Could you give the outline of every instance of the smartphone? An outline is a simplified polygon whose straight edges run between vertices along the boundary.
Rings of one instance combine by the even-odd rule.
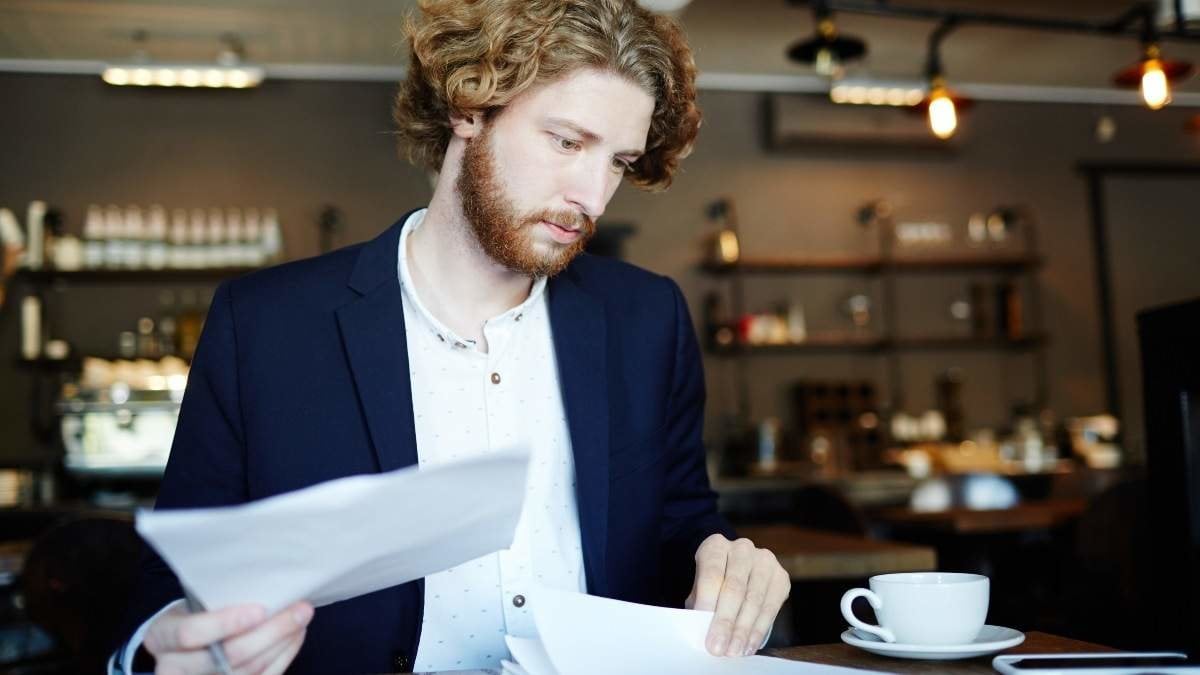
[[[1084,673],[1095,675],[1124,675],[1168,673],[1192,673],[1200,675],[1200,659],[1190,658],[1185,654],[1176,652],[1113,652],[1107,653],[1039,654],[1013,654],[997,656],[992,663],[994,670],[1005,675],[1080,675]]]

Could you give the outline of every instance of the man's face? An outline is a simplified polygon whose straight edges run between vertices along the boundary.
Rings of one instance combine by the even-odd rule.
[[[522,94],[484,125],[480,133],[467,141],[457,185],[466,217],[484,252],[510,271],[533,275],[555,275],[580,253],[595,230],[595,224],[620,183],[626,168],[643,152],[654,105],[653,98],[637,86],[618,76],[593,70],[580,70],[559,80]]]

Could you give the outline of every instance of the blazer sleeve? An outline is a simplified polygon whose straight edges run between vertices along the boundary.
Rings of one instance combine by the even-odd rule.
[[[675,327],[675,350],[666,424],[665,506],[661,532],[661,565],[665,603],[681,607],[690,590],[695,574],[695,552],[705,538],[719,532],[732,540],[736,536],[732,528],[718,513],[716,495],[711,489],[706,469],[706,455],[702,437],[705,397],[703,366],[691,318],[681,291],[675,282],[671,281]]]
[[[233,299],[229,282],[225,282],[216,290],[192,363],[168,462],[154,508],[167,509],[217,506],[241,503],[247,501],[245,446],[239,389],[239,360]],[[179,582],[166,564],[147,546],[143,546],[135,589],[125,620],[125,635],[132,635],[139,625],[167,604],[183,595]]]

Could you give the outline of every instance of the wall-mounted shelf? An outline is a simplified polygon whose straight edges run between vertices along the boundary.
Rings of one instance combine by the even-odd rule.
[[[863,352],[884,353],[897,351],[946,350],[989,350],[993,349],[1019,351],[1042,348],[1049,340],[1045,335],[1037,334],[1014,339],[1000,338],[983,338],[948,336],[909,337],[896,339],[871,338],[816,339],[800,343],[716,346],[710,352],[718,356],[824,353],[840,352],[859,353]]]
[[[921,273],[981,272],[990,273],[1023,273],[1038,268],[1043,262],[1040,257],[1017,255],[1013,256],[934,256],[887,260],[877,257],[832,257],[812,258],[790,257],[759,257],[745,258],[736,263],[726,264],[707,262],[700,265],[702,271],[715,275],[744,274],[877,274],[887,272],[916,274]]]
[[[215,283],[251,272],[258,268],[236,268],[170,269],[155,270],[149,269],[94,269],[66,271],[62,270],[18,270],[16,278],[26,280],[31,283],[44,285],[57,282],[88,284],[172,283]]]
[[[1047,336],[1044,331],[1037,273],[1045,263],[1036,246],[1036,222],[1026,207],[1003,207],[1006,230],[1020,232],[1001,246],[961,244],[897,246],[896,229],[889,210],[872,201],[855,214],[859,225],[875,227],[880,242],[874,251],[836,255],[746,255],[739,241],[737,221],[728,199],[710,206],[710,217],[721,222],[722,229],[710,243],[710,259],[697,263],[698,273],[722,283],[723,291],[710,292],[705,300],[704,333],[707,355],[729,364],[735,387],[735,418],[749,429],[759,421],[751,407],[751,361],[762,357],[793,358],[828,355],[847,355],[881,360],[884,366],[882,386],[889,393],[879,405],[886,435],[889,414],[906,410],[904,369],[910,360],[925,369],[921,359],[908,358],[919,353],[950,362],[949,353],[986,353],[1019,355],[1032,366],[1032,390],[1013,403],[1041,408],[1048,402]],[[779,322],[762,329],[747,302],[748,289],[765,278],[807,277],[819,282],[830,276],[848,276],[853,283],[866,282],[871,302],[870,334],[856,333],[853,327],[830,333],[810,332],[803,342],[776,344],[750,344],[741,340],[798,331],[789,310],[775,310]],[[900,287],[932,279],[959,284],[965,275],[970,286],[972,314],[987,306],[992,315],[971,316],[974,334],[954,334],[954,327],[944,326],[946,333],[921,334],[939,328],[922,319],[921,325],[901,326]],[[797,372],[790,368],[754,369],[756,386],[773,377],[767,371]],[[933,297],[928,294],[910,297],[907,302],[925,302]],[[738,258],[734,263],[719,262],[726,254]]]

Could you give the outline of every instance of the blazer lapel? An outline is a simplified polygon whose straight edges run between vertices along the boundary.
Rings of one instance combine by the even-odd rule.
[[[567,418],[575,463],[577,503],[589,593],[602,596],[607,592],[606,559],[607,528],[609,507],[609,411],[606,354],[606,322],[603,304],[580,287],[569,269],[551,280],[547,289],[549,296],[549,312],[564,407]]]
[[[361,248],[348,285],[361,296],[335,311],[341,335],[381,472],[416,464],[418,460],[412,402],[410,373],[406,340],[402,293],[398,278],[398,244],[401,230],[408,217],[407,213],[396,224]]]

